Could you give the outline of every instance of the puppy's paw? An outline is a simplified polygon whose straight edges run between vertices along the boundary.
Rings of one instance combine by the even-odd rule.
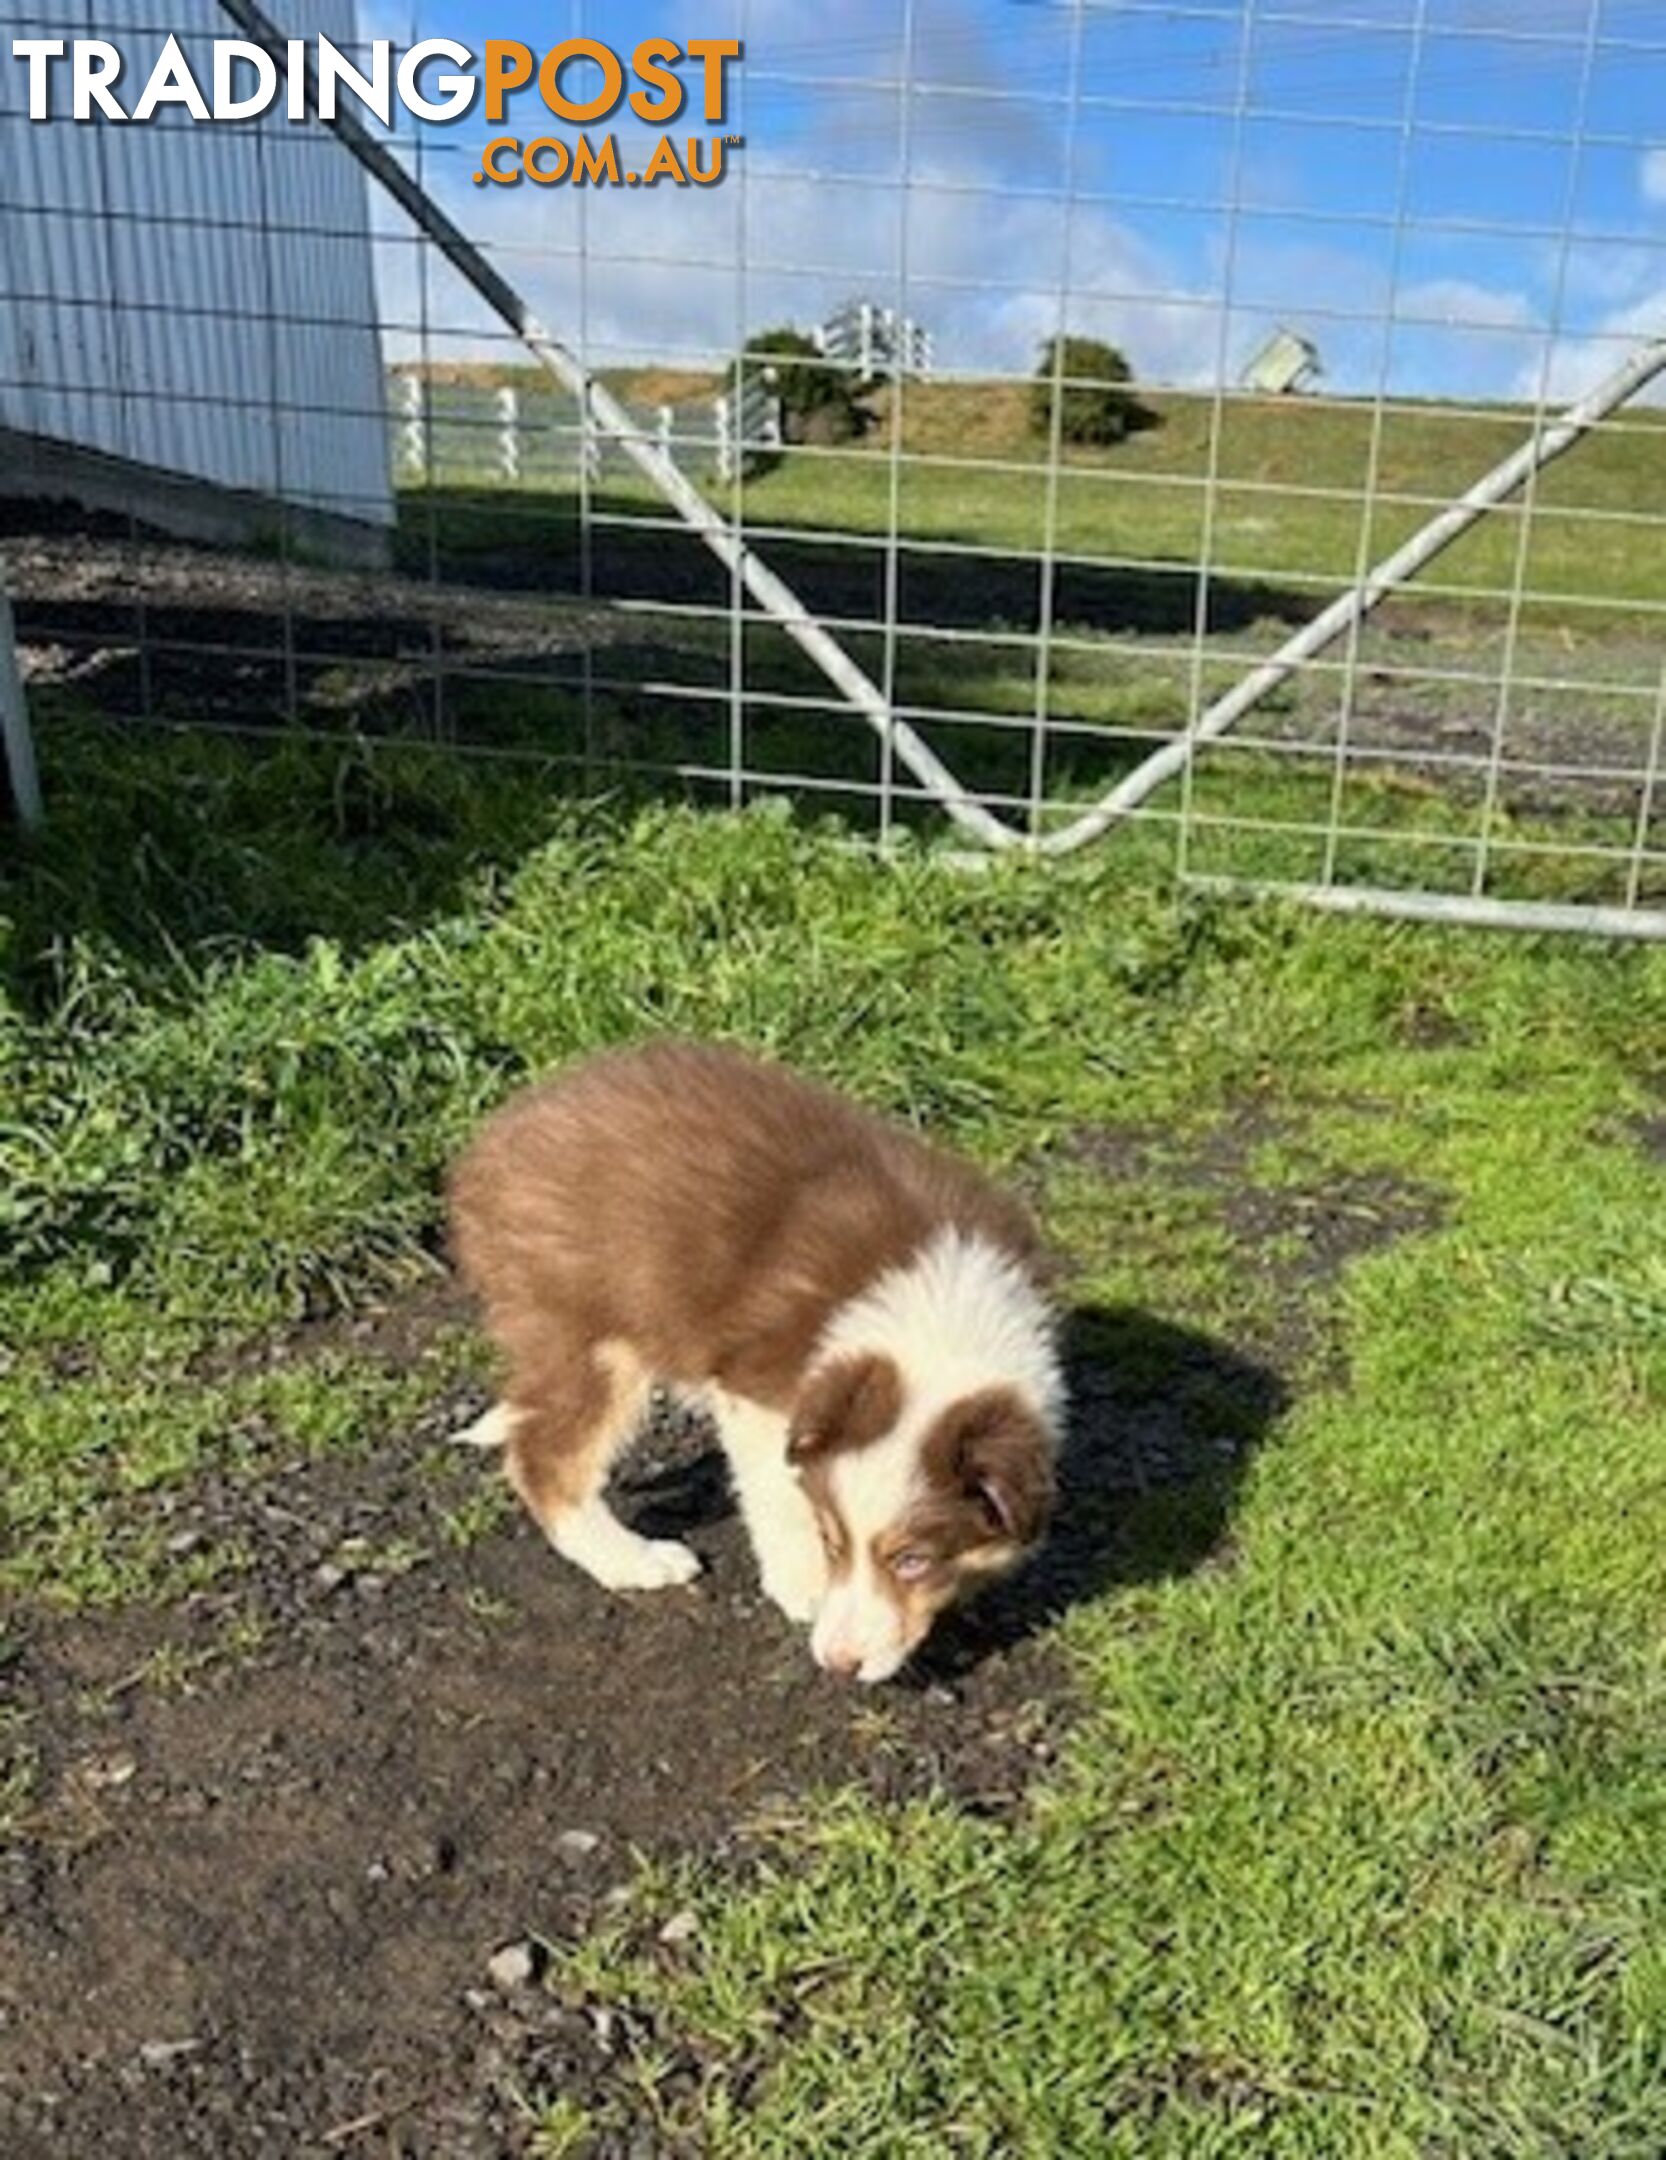
[[[633,1537],[611,1549],[602,1565],[591,1564],[591,1573],[608,1589],[616,1591],[649,1591],[689,1584],[699,1576],[703,1567],[698,1555],[680,1541]]]

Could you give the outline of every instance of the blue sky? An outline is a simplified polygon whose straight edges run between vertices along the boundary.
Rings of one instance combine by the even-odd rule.
[[[740,330],[787,318],[809,323],[855,292],[905,305],[931,328],[945,369],[1023,371],[1056,325],[1114,337],[1152,380],[1201,383],[1229,371],[1280,321],[1311,335],[1338,390],[1466,397],[1564,395],[1614,365],[1628,341],[1666,324],[1666,6],[1650,1],[1594,0],[1175,0],[1174,6],[1037,0],[645,0],[538,7],[511,0],[489,11],[490,32],[542,46],[583,33],[625,50],[643,36],[745,35],[734,117],[748,144],[717,191],[477,190],[469,183],[484,128],[439,129],[428,171],[464,225],[492,243],[556,329],[587,341],[596,360],[719,358]],[[458,0],[360,0],[364,34],[480,36],[481,11]],[[432,319],[461,329],[458,304],[435,293]],[[534,99],[516,124],[543,133]],[[406,312],[409,286],[393,278],[389,297]]]

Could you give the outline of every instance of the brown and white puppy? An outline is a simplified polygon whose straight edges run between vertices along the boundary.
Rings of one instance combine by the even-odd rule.
[[[616,1519],[603,1498],[609,1467],[634,1434],[656,1384],[708,1409],[716,1420],[766,1592],[793,1620],[810,1625],[813,1652],[823,1667],[873,1683],[896,1673],[946,1605],[1010,1568],[1041,1537],[1050,1507],[1064,1391],[1038,1238],[1025,1212],[968,1165],[785,1069],[719,1046],[665,1041],[594,1058],[514,1098],[490,1120],[452,1174],[450,1202],[456,1254],[507,1366],[503,1399],[464,1437],[504,1448],[509,1478],[555,1547],[610,1589],[647,1589],[690,1581],[700,1564],[683,1544],[642,1538]]]

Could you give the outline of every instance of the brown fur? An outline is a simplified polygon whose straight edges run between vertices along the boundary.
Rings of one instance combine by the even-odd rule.
[[[881,1437],[894,1426],[903,1406],[903,1381],[892,1358],[877,1354],[840,1357],[820,1367],[797,1397],[789,1431],[788,1456],[804,1469],[840,1450],[864,1447]]]
[[[1038,1418],[1010,1390],[991,1386],[945,1410],[927,1433],[921,1451],[922,1495],[904,1518],[875,1540],[873,1558],[888,1592],[909,1618],[911,1635],[923,1635],[936,1613],[987,1579],[1010,1568],[1044,1533],[1055,1495],[1050,1450]],[[892,1360],[881,1355],[842,1358],[816,1372],[796,1409],[789,1447],[815,1511],[833,1580],[848,1575],[853,1557],[850,1532],[839,1511],[829,1475],[829,1459],[845,1449],[866,1446],[891,1429],[902,1407],[901,1379]],[[903,1554],[918,1555],[929,1563],[925,1573],[905,1582],[893,1569]]]
[[[1009,1390],[991,1386],[945,1410],[925,1437],[921,1457],[930,1496],[914,1525],[916,1535],[963,1548],[994,1541],[1028,1547],[1042,1535],[1055,1496],[1051,1456],[1037,1417]]]
[[[906,1262],[935,1230],[952,1226],[998,1243],[1040,1278],[1042,1249],[1025,1211],[971,1168],[826,1089],[730,1048],[668,1041],[599,1056],[515,1097],[489,1121],[453,1172],[449,1194],[455,1253],[508,1368],[504,1398],[518,1414],[508,1445],[510,1476],[541,1522],[591,1489],[636,1422],[650,1382],[720,1389],[791,1414],[813,1349],[833,1313],[888,1269]],[[822,1408],[867,1427],[883,1406],[883,1387]],[[807,1434],[816,1404],[807,1398],[798,1422]]]
[[[928,1433],[921,1453],[926,1493],[905,1518],[876,1541],[875,1557],[890,1596],[903,1612],[911,1641],[921,1639],[939,1613],[1011,1567],[1042,1538],[1055,1496],[1050,1452],[1038,1420],[1009,1390],[991,1387],[945,1411]],[[905,1581],[893,1572],[896,1559],[905,1552],[923,1556],[929,1564],[924,1574]]]

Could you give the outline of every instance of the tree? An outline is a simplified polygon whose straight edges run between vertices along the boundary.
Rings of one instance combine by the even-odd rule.
[[[1093,338],[1067,337],[1046,342],[1030,395],[1030,424],[1033,433],[1052,436],[1055,394],[1058,394],[1060,435],[1065,442],[1095,445],[1115,444],[1135,430],[1155,424],[1156,417],[1127,386],[1132,382],[1132,370],[1124,355],[1115,347]]]
[[[781,402],[784,434],[792,441],[848,439],[860,432],[861,420],[847,372],[826,359],[810,336],[785,325],[754,335],[745,345],[743,364],[748,375],[769,370],[773,375],[772,389]]]

